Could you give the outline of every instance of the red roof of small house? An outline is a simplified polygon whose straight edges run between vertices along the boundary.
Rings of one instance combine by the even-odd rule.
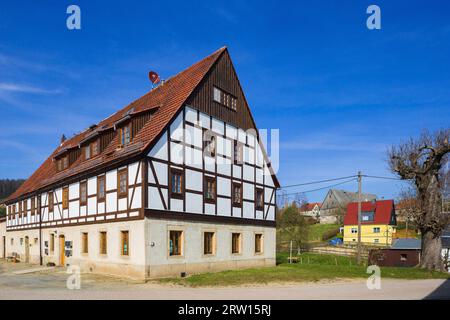
[[[376,200],[378,201],[361,202],[361,212],[374,212],[374,221],[362,221],[361,224],[395,224],[395,215],[394,200]],[[344,225],[358,225],[358,202],[352,202],[347,205],[347,211],[344,220]]]
[[[7,203],[13,200],[24,197],[37,190],[44,189],[63,180],[85,173],[102,165],[113,164],[140,155],[148,149],[193,92],[224,52],[227,52],[227,48],[223,47],[200,61],[174,76],[122,109],[100,122],[95,126],[89,128],[60,144],[53,152],[29,178],[11,195],[4,201]],[[113,129],[122,119],[150,111],[154,112],[151,118],[137,134],[129,145],[123,148],[118,148],[118,139],[113,139],[97,157],[84,161],[80,157],[66,170],[58,172],[54,163],[54,158],[73,148],[79,148],[79,145],[97,133]],[[276,186],[279,186],[279,182],[273,174]]]
[[[301,209],[302,212],[306,211],[310,211],[314,209],[316,205],[320,208],[321,204],[321,203],[316,202],[314,203],[308,203],[302,206]]]

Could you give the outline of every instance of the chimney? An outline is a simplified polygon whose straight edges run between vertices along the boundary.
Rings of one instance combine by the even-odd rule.
[[[60,141],[62,145],[66,140],[66,136],[63,134],[61,137],[61,141]]]

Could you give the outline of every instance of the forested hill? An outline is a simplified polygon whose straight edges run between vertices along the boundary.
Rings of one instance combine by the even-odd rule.
[[[19,186],[25,181],[22,179],[0,179],[0,200],[7,198],[10,195],[16,190],[20,187]]]

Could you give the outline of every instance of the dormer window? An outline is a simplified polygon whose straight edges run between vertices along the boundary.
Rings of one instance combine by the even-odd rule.
[[[87,145],[83,148],[84,159],[87,160],[96,156],[99,154],[98,144],[98,140],[96,140]]]
[[[131,139],[130,132],[130,124],[127,125],[120,128],[119,129],[119,144],[122,146],[124,146],[130,143]]]
[[[94,157],[98,155],[99,154],[98,141],[99,140],[97,140],[93,141],[90,145],[91,151],[91,156]]]
[[[63,157],[62,160],[62,168],[63,170],[68,168],[69,164],[69,160],[67,155]]]
[[[65,156],[60,158],[56,160],[56,164],[57,170],[58,172],[64,170],[68,168],[69,162],[68,160],[68,156],[67,155]]]
[[[88,145],[84,147],[84,159],[86,160],[90,159],[91,155],[90,145]]]

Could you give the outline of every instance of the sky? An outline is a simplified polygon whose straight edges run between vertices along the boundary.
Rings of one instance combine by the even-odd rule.
[[[388,148],[420,133],[450,126],[450,36],[449,1],[313,1],[280,2],[276,1],[84,1],[22,1],[2,1],[0,5],[0,110],[1,114],[0,147],[0,178],[28,178],[58,145],[62,134],[70,136],[105,118],[150,90],[147,71],[156,70],[164,79],[175,74],[223,46],[227,46],[258,127],[264,129],[279,129],[280,144],[278,177],[282,186],[353,175],[360,170],[366,175],[393,176],[386,163]],[[381,198],[396,198],[405,184],[397,181],[364,178],[363,192],[375,193]],[[289,193],[323,189],[305,194],[309,201],[322,201],[328,187],[336,182],[285,189]],[[77,4],[81,10],[81,30],[69,30],[66,26],[67,6]],[[381,30],[369,30],[366,26],[367,6],[377,4],[381,10]],[[356,192],[357,186],[355,181],[336,187]]]

